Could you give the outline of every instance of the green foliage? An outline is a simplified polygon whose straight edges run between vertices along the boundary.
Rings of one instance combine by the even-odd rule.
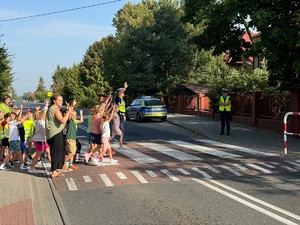
[[[9,54],[8,50],[5,46],[5,45],[0,42],[0,94],[2,95],[9,94],[12,90],[11,91],[11,86],[13,81],[13,77],[11,69],[12,59],[12,55]]]
[[[270,83],[275,86],[279,85],[284,89],[300,82],[300,58],[299,33],[300,29],[299,24],[299,3],[296,1],[270,1],[260,0],[253,2],[243,0],[239,1],[231,0],[223,1],[205,0],[201,1],[193,0],[185,0],[185,21],[188,21],[195,25],[201,26],[203,29],[199,34],[195,36],[194,40],[199,48],[209,50],[214,48],[214,55],[218,55],[228,50],[237,53],[236,58],[246,55],[267,57],[268,62],[267,68],[270,72]],[[259,39],[254,42],[251,48],[245,52],[240,42],[237,37],[244,32],[250,32],[252,28],[262,33]]]

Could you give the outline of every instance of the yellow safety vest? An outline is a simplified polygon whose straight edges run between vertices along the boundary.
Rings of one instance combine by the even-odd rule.
[[[34,128],[35,124],[32,118],[31,119],[25,120],[23,124],[25,132],[25,139],[34,135]]]
[[[126,108],[125,101],[124,102],[123,98],[121,98],[121,102],[120,105],[119,110],[121,113],[125,113],[126,112]]]
[[[224,111],[224,110],[229,112],[230,110],[231,112],[231,104],[227,106],[221,106],[220,104],[219,109],[219,111]],[[230,96],[227,96],[225,100],[224,101],[224,97],[222,96],[220,96],[220,102],[223,103],[228,103]]]
[[[3,130],[3,134],[4,138],[9,138],[8,127],[8,123],[7,123],[4,128]]]

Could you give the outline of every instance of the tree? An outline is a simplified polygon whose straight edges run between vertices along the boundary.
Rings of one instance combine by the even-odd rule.
[[[35,92],[34,93],[35,99],[41,102],[43,102],[47,97],[47,91],[45,85],[45,83],[43,77],[40,77],[39,79],[37,88]]]
[[[215,56],[229,50],[231,50],[246,56],[264,56],[268,61],[267,69],[271,72],[269,80],[271,84],[276,86],[279,83],[282,89],[288,88],[296,83],[300,83],[300,49],[298,37],[300,28],[297,19],[299,15],[299,2],[295,1],[271,1],[259,0],[254,3],[249,4],[249,1],[221,0],[222,1],[208,0],[201,1],[193,0],[185,0],[185,21],[191,22],[192,24],[201,26],[203,30],[193,39],[199,48],[209,50],[213,48]],[[241,51],[242,44],[237,38],[244,32],[248,32],[255,30],[262,32],[259,40],[253,42],[251,48],[245,52]]]
[[[8,50],[5,46],[5,44],[2,44],[0,41],[0,91],[1,95],[7,94],[11,91],[10,88],[12,84],[13,80],[13,77],[11,69],[12,60],[13,56],[9,54]]]

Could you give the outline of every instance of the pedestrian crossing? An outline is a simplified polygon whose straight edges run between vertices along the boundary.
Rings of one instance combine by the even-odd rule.
[[[290,160],[282,157],[278,154],[269,152],[265,152],[239,146],[226,144],[219,142],[203,139],[185,139],[183,140],[175,140],[143,141],[135,143],[128,143],[124,149],[119,149],[117,144],[112,144],[112,148],[117,151],[115,158],[119,160],[118,164],[103,163],[101,167],[79,164],[79,170],[66,173],[65,177],[53,179],[54,184],[58,190],[67,190],[71,191],[92,188],[110,187],[123,185],[136,184],[144,184],[167,181],[172,181],[176,182],[194,178],[216,179],[220,178],[237,177],[265,174],[270,174],[286,172],[299,172],[300,168],[300,159],[294,159]],[[50,165],[43,165],[49,169]]]

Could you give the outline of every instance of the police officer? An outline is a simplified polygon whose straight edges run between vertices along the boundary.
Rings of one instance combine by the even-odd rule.
[[[222,92],[223,94],[224,95],[220,96],[219,103],[219,108],[221,120],[221,131],[220,135],[224,135],[225,125],[226,122],[227,135],[230,135],[230,121],[231,103],[230,96],[228,96],[228,89],[224,88],[222,88]]]
[[[125,130],[124,124],[126,120],[126,115],[125,117],[126,109],[126,104],[123,98],[124,97],[124,93],[128,86],[126,81],[123,88],[119,88],[117,91],[117,96],[115,98],[115,104],[119,106],[119,111],[118,113],[120,117],[120,129],[122,132],[124,138],[124,134]]]

